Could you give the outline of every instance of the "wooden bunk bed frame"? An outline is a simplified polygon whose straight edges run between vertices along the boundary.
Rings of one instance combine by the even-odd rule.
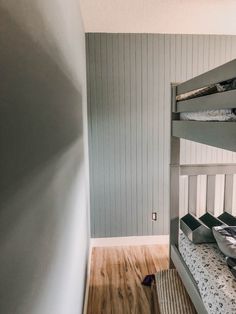
[[[189,140],[236,152],[236,122],[222,122],[182,121],[178,119],[181,112],[221,109],[230,109],[236,107],[236,90],[227,91],[220,93],[213,94],[182,101],[176,101],[176,96],[182,94],[207,86],[231,79],[236,77],[236,59],[223,65],[178,85],[172,85],[171,135],[170,180],[170,268],[176,268],[185,286],[196,309],[199,314],[208,314],[204,305],[197,286],[178,249],[179,229],[179,181],[181,175],[191,176],[192,184],[196,186],[196,176],[201,175],[205,175],[209,176],[209,180],[212,180],[216,174],[225,174],[224,209],[227,213],[231,211],[228,199],[232,192],[232,180],[233,176],[236,172],[236,165],[223,164],[199,165],[180,165],[180,138]],[[194,198],[189,200],[189,212],[194,212]],[[212,204],[211,195],[207,195],[207,202]]]

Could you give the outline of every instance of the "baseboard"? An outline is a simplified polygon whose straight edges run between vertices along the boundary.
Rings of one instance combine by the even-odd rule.
[[[91,240],[90,238],[89,249],[88,257],[87,270],[86,283],[84,299],[83,314],[87,314],[88,303],[89,291],[90,275],[91,265],[92,249]]]
[[[169,244],[169,235],[158,235],[156,236],[139,236],[121,237],[101,238],[91,238],[91,247],[99,247],[118,246],[123,246],[144,245],[165,244]]]

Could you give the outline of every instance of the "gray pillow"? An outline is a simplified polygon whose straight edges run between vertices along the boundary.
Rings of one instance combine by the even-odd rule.
[[[219,248],[222,252],[225,255],[232,258],[236,258],[236,226],[217,226],[212,228],[213,234],[219,247]]]

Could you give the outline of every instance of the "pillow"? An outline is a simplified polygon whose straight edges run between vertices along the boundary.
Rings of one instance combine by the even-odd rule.
[[[228,257],[235,258],[236,260],[236,226],[217,226],[212,228],[213,234],[215,238],[219,248],[222,252],[222,253]]]

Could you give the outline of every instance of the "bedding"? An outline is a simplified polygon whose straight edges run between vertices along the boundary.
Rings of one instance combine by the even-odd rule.
[[[217,87],[216,85],[209,85],[211,86],[201,88],[196,90],[192,91],[176,96],[176,101],[181,101],[190,99],[211,94],[216,93],[218,92]]]
[[[196,282],[205,307],[209,314],[236,314],[236,282],[227,265],[224,255],[221,253],[216,244],[194,244],[188,240],[188,238],[182,233],[180,233],[179,250],[185,262],[193,276]]]
[[[219,248],[221,251],[225,256],[230,257],[236,259],[236,226],[218,226],[212,228],[213,234],[215,238]]]
[[[210,110],[194,112],[184,112],[180,113],[180,120],[199,121],[236,121],[236,113],[235,115],[236,110],[234,109],[221,109],[217,110]]]
[[[180,113],[180,120],[201,121],[236,121],[236,108],[232,109],[227,109],[209,110],[194,112],[184,112]],[[176,101],[181,101],[195,98],[207,95],[223,92],[236,89],[236,78],[234,78],[229,80],[215,84],[195,90],[176,96]]]
[[[209,86],[204,87],[176,96],[176,101],[182,101],[190,99],[208,95],[212,94],[217,93],[223,92],[236,89],[236,78],[234,78],[218,83],[209,85]]]

